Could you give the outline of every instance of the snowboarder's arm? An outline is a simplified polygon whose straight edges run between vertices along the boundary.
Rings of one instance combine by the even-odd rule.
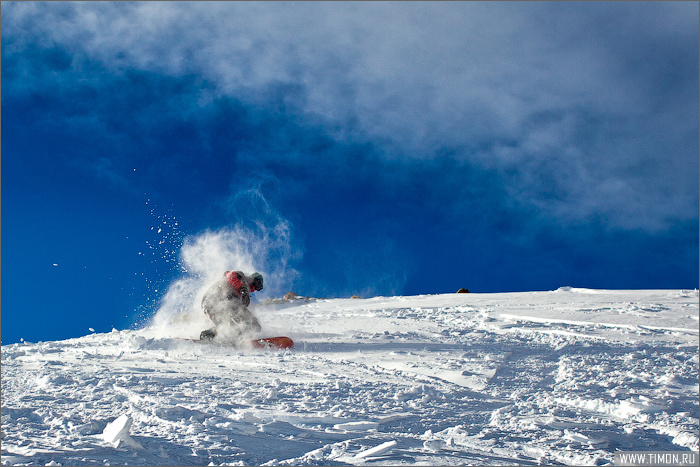
[[[232,271],[226,273],[226,277],[228,281],[231,285],[237,292],[243,283],[242,279],[245,277],[243,273],[239,271]]]

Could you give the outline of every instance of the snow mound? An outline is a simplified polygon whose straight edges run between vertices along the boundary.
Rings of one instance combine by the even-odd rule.
[[[616,451],[644,450],[651,446],[661,451],[698,450],[698,302],[697,291],[561,291],[497,294],[456,294],[360,299],[304,300],[256,306],[255,311],[267,335],[287,335],[296,341],[294,350],[276,351],[231,348],[186,340],[201,331],[196,318],[136,331],[117,331],[61,341],[2,345],[2,465],[456,465],[611,464]]]

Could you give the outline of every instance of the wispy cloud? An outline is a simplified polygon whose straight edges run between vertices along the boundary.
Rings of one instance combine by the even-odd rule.
[[[304,125],[323,129],[329,140],[343,144],[371,144],[375,159],[425,161],[448,154],[457,163],[497,173],[512,199],[560,222],[577,224],[603,214],[615,228],[666,229],[676,220],[697,218],[698,50],[697,4],[691,3],[450,3],[374,3],[220,2],[48,3],[9,3],[3,19],[3,56],[24,41],[43,44],[63,66],[77,67],[86,59],[97,60],[117,75],[139,70],[173,76],[197,76],[206,84],[182,112],[194,112],[222,97],[232,97],[248,106],[280,112]],[[274,157],[297,165],[307,149],[292,132],[287,140],[276,135]]]

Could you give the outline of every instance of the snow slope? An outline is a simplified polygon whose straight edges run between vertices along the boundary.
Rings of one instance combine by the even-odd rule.
[[[613,291],[564,288],[550,292],[494,294],[457,294],[363,299],[299,300],[257,306],[255,311],[268,334],[292,336],[297,346],[291,351],[240,350],[182,340],[198,334],[201,329],[176,326],[97,334],[61,341],[2,346],[2,464],[63,465],[342,465],[346,464],[509,465],[559,464],[602,465],[612,463],[615,450],[698,450],[698,291]]]

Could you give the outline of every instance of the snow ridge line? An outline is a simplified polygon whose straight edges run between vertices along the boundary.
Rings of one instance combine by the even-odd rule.
[[[619,328],[633,330],[639,330],[639,329],[655,331],[663,331],[682,332],[690,334],[700,334],[700,330],[696,328],[685,328],[662,326],[656,326],[637,324],[609,323],[580,321],[551,318],[543,318],[521,315],[517,315],[505,313],[499,313],[499,316],[505,319],[523,322],[531,322],[545,324],[562,324],[566,325],[590,327],[596,328],[596,327]]]

